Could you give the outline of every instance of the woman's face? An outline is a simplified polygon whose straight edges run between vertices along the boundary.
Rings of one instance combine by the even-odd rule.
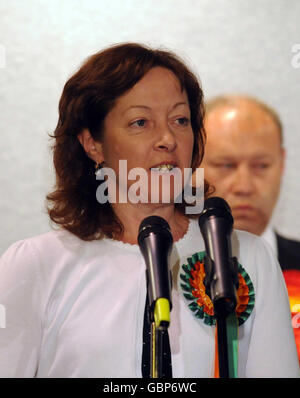
[[[134,87],[125,94],[117,99],[115,105],[105,118],[101,142],[97,144],[97,148],[106,167],[112,168],[115,172],[117,179],[117,189],[123,189],[128,189],[136,181],[128,181],[125,188],[124,181],[120,180],[119,160],[126,160],[128,173],[131,169],[139,167],[145,169],[148,177],[148,188],[151,189],[151,171],[160,175],[164,173],[183,173],[184,168],[189,168],[191,165],[194,137],[190,121],[190,108],[186,92],[181,90],[180,82],[170,70],[160,67],[155,67],[148,72]],[[172,172],[172,167],[180,169]]]

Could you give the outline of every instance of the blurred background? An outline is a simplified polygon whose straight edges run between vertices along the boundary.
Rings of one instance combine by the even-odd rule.
[[[273,220],[278,231],[290,238],[300,239],[300,111],[300,2],[296,0],[165,0],[52,0],[48,2],[44,0],[0,0],[0,255],[14,241],[49,231],[50,226],[45,209],[45,196],[52,188],[54,182],[49,137],[56,125],[58,116],[58,103],[65,82],[89,55],[113,43],[132,41],[173,50],[185,60],[200,78],[207,99],[221,93],[245,93],[257,96],[276,109],[283,121],[287,162],[281,196]]]

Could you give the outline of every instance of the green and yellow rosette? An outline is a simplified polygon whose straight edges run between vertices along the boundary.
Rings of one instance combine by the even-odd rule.
[[[182,264],[182,272],[180,273],[181,285],[184,297],[187,299],[190,310],[194,313],[195,317],[203,320],[206,325],[216,326],[216,318],[212,301],[206,292],[204,283],[205,273],[204,263],[205,251],[194,254],[187,259],[187,264]],[[237,377],[237,361],[238,339],[238,326],[242,325],[249,317],[254,307],[255,297],[254,288],[250,277],[240,263],[238,263],[238,277],[239,285],[237,291],[237,304],[234,315],[228,317],[227,326],[228,343],[230,362],[230,371],[231,377]],[[216,351],[215,364],[215,376],[218,377],[218,369],[217,360],[218,354]]]

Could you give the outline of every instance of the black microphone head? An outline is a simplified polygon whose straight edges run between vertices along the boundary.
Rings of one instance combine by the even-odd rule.
[[[204,240],[206,253],[205,262],[205,272],[206,276],[205,283],[210,293],[216,314],[229,313],[233,311],[236,305],[236,290],[237,272],[232,259],[231,236],[233,224],[233,218],[231,214],[231,210],[227,202],[223,199],[219,197],[212,197],[205,200],[204,205],[204,209],[199,217],[199,226]]]
[[[205,200],[204,203],[204,208],[200,215],[198,221],[201,229],[203,224],[210,216],[226,218],[228,222],[232,225],[233,225],[233,218],[231,213],[231,209],[229,205],[223,198],[219,197],[215,196],[217,197],[211,197]]]
[[[149,216],[144,219],[141,223],[139,227],[138,239],[138,243],[140,244],[142,240],[146,237],[151,233],[157,234],[158,233],[163,233],[167,235],[168,235],[171,240],[172,243],[174,241],[173,240],[169,224],[168,223],[164,218],[157,216]]]
[[[229,205],[224,199],[220,197],[215,196],[213,197],[207,198],[204,203],[204,209],[214,208],[218,208],[223,209],[231,213],[231,210]]]
[[[171,277],[169,267],[169,257],[171,253],[173,240],[169,225],[167,221],[161,217],[155,216],[151,216],[144,219],[140,224],[138,236],[138,242],[140,249],[145,261],[146,267],[147,282],[149,298],[149,303],[152,310],[158,298],[167,298],[172,308],[171,295]]]

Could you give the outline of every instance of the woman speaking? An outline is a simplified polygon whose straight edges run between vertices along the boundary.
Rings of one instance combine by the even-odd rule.
[[[169,335],[173,377],[214,377],[216,367],[215,320],[214,311],[204,285],[203,260],[204,244],[195,216],[186,211],[187,203],[177,200],[179,192],[185,187],[184,170],[190,168],[193,172],[201,161],[205,145],[203,94],[196,77],[176,55],[167,51],[151,49],[138,44],[130,43],[112,46],[91,56],[66,83],[59,104],[59,120],[53,135],[53,157],[56,176],[55,188],[47,197],[47,206],[50,219],[57,227],[51,232],[15,243],[2,255],[0,269],[0,303],[6,308],[6,327],[0,330],[0,377],[146,377],[143,345],[146,292],[145,263],[137,242],[140,223],[148,216],[160,216],[169,224],[173,240],[170,264],[172,275],[172,308]],[[278,264],[259,238],[245,232],[234,231],[233,248],[239,263],[239,287],[237,291],[238,302],[236,311],[239,322],[238,343],[238,377],[299,377],[299,368],[291,324],[287,294]],[[137,201],[129,200],[129,193],[135,192],[136,181],[119,168],[121,160],[129,172],[143,169],[143,176],[135,193],[144,200]],[[162,193],[164,176],[170,176],[167,201]],[[204,195],[208,194],[208,183],[204,183]]]

